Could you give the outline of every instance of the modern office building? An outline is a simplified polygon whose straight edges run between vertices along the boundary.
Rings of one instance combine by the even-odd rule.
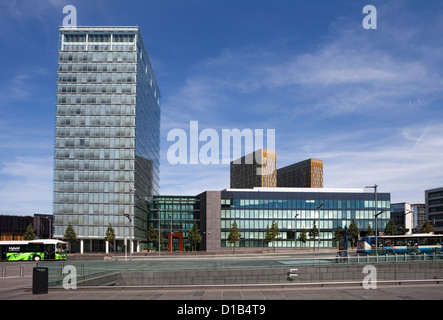
[[[277,171],[277,187],[288,187],[311,188],[323,188],[323,161],[321,160],[311,158],[279,169]]]
[[[146,201],[159,193],[160,104],[160,91],[139,28],[134,27],[59,27],[59,38],[54,171],[54,238],[62,238],[69,223],[73,226],[80,243],[80,251],[104,251],[104,238],[107,227],[110,223],[117,237],[117,247],[121,247],[125,238],[137,241],[144,240],[148,222],[148,209]]]
[[[203,250],[214,252],[226,249],[232,245],[227,242],[230,227],[236,222],[242,235],[240,242],[236,245],[245,250],[262,250],[267,247],[271,247],[275,245],[264,241],[267,227],[275,220],[280,229],[280,235],[275,244],[278,248],[294,248],[295,240],[304,228],[308,233],[316,221],[316,227],[320,229],[320,247],[332,247],[336,245],[333,239],[334,229],[348,227],[353,220],[361,232],[365,232],[369,225],[375,231],[375,208],[374,193],[359,189],[287,188],[254,188],[252,189],[229,189],[221,191],[207,191],[199,195],[200,201],[200,215],[202,231],[205,232]],[[377,218],[378,230],[383,232],[390,217],[390,193],[378,193],[378,200],[377,211],[387,210]],[[296,240],[297,247],[310,247],[317,246],[318,239],[310,239],[305,243]],[[320,209],[318,208],[323,203]]]
[[[438,188],[425,190],[425,203],[427,218],[432,224],[434,228],[435,233],[443,233],[443,187]]]
[[[398,234],[412,234],[414,231],[416,226],[414,223],[414,212],[412,209],[412,205],[408,203],[396,203],[391,205],[391,217],[397,228]]]
[[[230,163],[230,184],[231,188],[243,188],[266,187],[277,187],[277,181],[276,158],[276,153],[274,150],[266,149],[260,149],[243,157],[235,160]]]
[[[414,226],[415,230],[414,232],[418,233],[421,227],[423,226],[427,219],[426,216],[426,207],[424,203],[420,204],[411,204],[412,209],[414,214]]]
[[[158,234],[160,224],[160,233],[162,234],[163,244],[162,248],[167,248],[171,251],[191,251],[192,244],[187,237],[195,222],[200,231],[200,198],[193,196],[154,196],[152,203],[150,205],[150,210],[148,218],[148,225],[153,227]],[[152,241],[148,248],[158,250],[158,241]]]

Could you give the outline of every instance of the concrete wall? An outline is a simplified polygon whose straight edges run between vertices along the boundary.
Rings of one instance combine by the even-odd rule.
[[[296,283],[332,282],[353,281],[357,281],[361,282],[368,275],[362,271],[365,264],[354,265],[346,264],[323,266],[287,267],[274,268],[252,269],[210,270],[194,270],[154,272],[153,271],[123,272],[117,275],[111,276],[116,286],[165,285],[206,285],[229,284],[263,284]],[[389,280],[408,280],[443,279],[443,262],[411,262],[407,263],[391,263],[374,265],[376,268],[376,277],[377,281]],[[288,271],[295,268],[299,270],[296,271],[297,276],[291,278]],[[109,276],[103,279],[109,284],[111,278]],[[96,278],[93,285],[97,285],[97,279]]]
[[[222,250],[220,245],[221,233],[221,191],[206,191],[200,195],[200,218],[201,230],[204,234],[202,239],[202,243],[200,246],[201,250],[205,250],[208,252],[218,252]]]

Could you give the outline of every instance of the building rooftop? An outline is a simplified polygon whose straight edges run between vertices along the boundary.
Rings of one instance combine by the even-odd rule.
[[[313,193],[317,192],[326,193],[373,193],[373,191],[362,188],[297,188],[283,187],[273,188],[259,187],[255,187],[252,189],[225,189],[225,191],[229,191],[236,192],[234,191],[249,192],[304,192],[308,192]]]

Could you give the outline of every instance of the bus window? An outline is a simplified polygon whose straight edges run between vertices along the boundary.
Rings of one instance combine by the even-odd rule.
[[[405,246],[405,239],[399,238],[397,240],[396,238],[394,242],[395,246]]]
[[[431,245],[439,245],[440,243],[440,239],[438,238],[429,238],[428,241],[429,241],[428,244]]]
[[[392,246],[392,240],[390,239],[385,239],[384,241],[384,245],[387,246]]]
[[[428,238],[419,238],[419,242],[418,240],[419,245],[427,245],[428,243]]]

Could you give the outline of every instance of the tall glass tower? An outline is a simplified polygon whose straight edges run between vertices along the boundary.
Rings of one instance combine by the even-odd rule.
[[[72,225],[80,242],[80,251],[104,251],[104,237],[110,223],[115,232],[117,249],[122,249],[124,238],[139,241],[145,239],[148,216],[147,200],[159,194],[160,104],[160,91],[140,32],[138,27],[59,27],[59,42],[54,167],[54,238],[63,238],[68,224]]]

